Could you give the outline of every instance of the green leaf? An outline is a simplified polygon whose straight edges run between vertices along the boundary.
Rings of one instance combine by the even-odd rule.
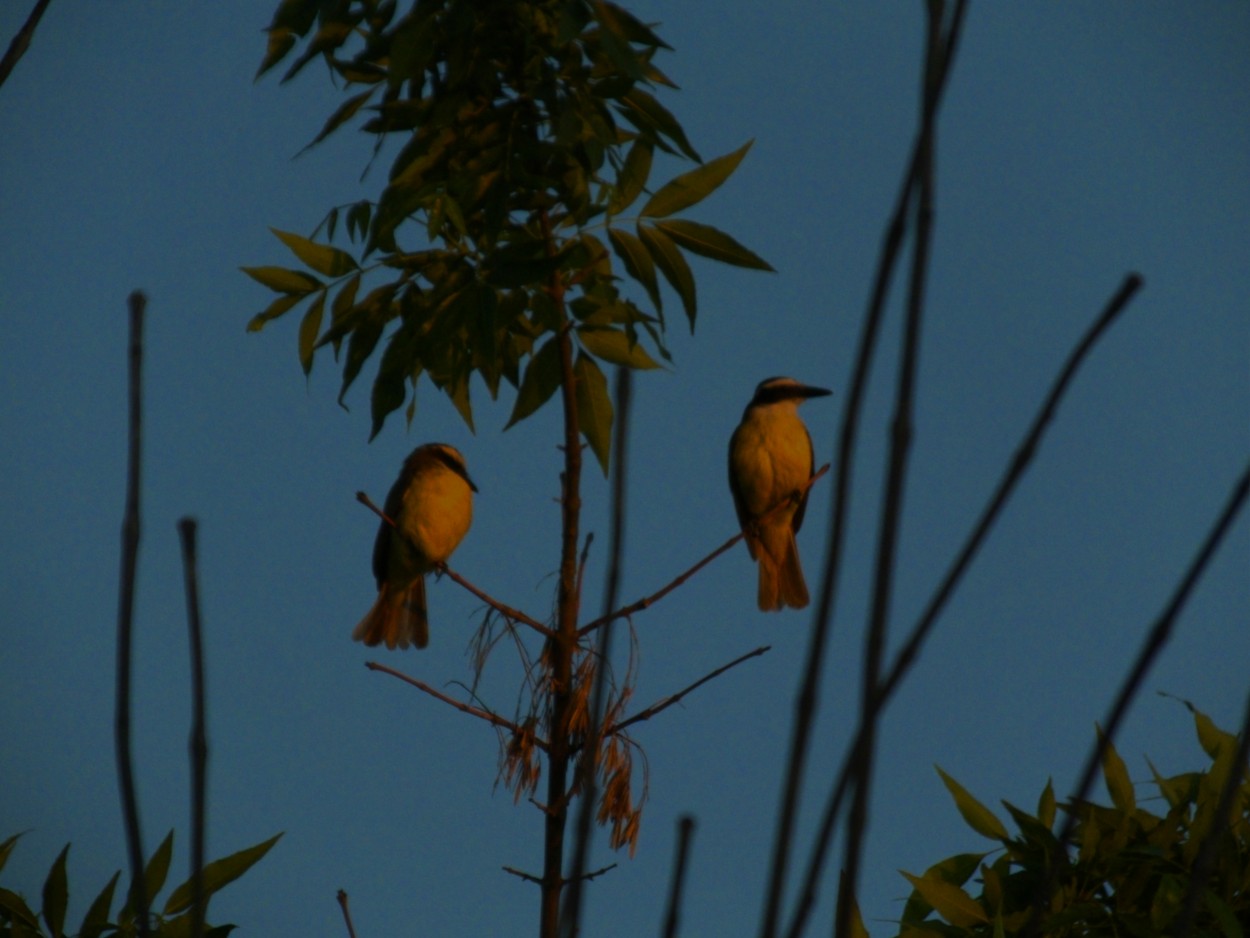
[[[338,401],[341,406],[345,395],[376,346],[385,327],[385,320],[371,317],[359,323],[352,331],[344,364],[342,381]]]
[[[697,310],[697,291],[692,271],[680,251],[668,236],[654,227],[638,224],[637,231],[640,239],[663,274],[680,298],[693,335]]]
[[[627,154],[619,172],[608,206],[609,215],[619,214],[631,205],[644,189],[652,166],[654,148],[652,143],[644,138],[639,138],[633,144]]]
[[[586,350],[596,357],[613,364],[639,369],[647,370],[660,367],[646,351],[644,347],[636,341],[631,342],[630,338],[623,330],[612,328],[581,327],[577,330],[579,340]]]
[[[203,878],[205,899],[213,895],[245,873],[265,856],[272,847],[284,834],[280,833],[265,841],[220,859],[207,863],[203,870]],[[193,901],[191,882],[187,881],[177,887],[166,902],[164,915],[174,915],[189,909]]]
[[[685,156],[696,162],[701,162],[701,158],[689,142],[680,124],[673,115],[650,94],[639,87],[635,87],[618,99],[622,115],[642,131],[661,134],[674,142]]]
[[[727,234],[711,226],[683,219],[671,219],[657,222],[656,226],[680,246],[707,258],[735,266],[773,272],[773,268],[768,263]]]
[[[327,290],[322,290],[310,305],[301,322],[298,341],[300,362],[306,376],[310,373],[313,362],[313,356],[322,322]]]
[[[283,295],[278,297],[263,311],[255,315],[249,322],[247,326],[247,331],[252,332],[260,331],[266,323],[283,315],[304,299],[306,295]]]
[[[656,276],[655,264],[651,255],[638,237],[621,229],[609,228],[608,234],[615,253],[620,258],[629,274],[645,288],[652,303],[657,311],[662,311],[662,304]]]
[[[511,416],[505,430],[529,416],[545,403],[560,386],[562,377],[559,344],[559,339],[557,335],[548,340],[531,358],[526,368]]]
[[[149,859],[144,871],[143,876],[146,898],[149,908],[155,908],[154,899],[164,886],[172,857],[172,851],[174,831],[172,829]],[[135,906],[135,884],[132,880],[126,901],[119,914],[119,920],[137,918],[138,912]]]
[[[981,905],[960,887],[930,876],[919,877],[900,871],[922,897],[948,922],[958,927],[968,928],[974,925],[988,922],[989,918]]]
[[[1227,938],[1244,938],[1245,933],[1233,909],[1210,889],[1206,889],[1203,894],[1207,906],[1213,917],[1219,925],[1222,933]]]
[[[1121,811],[1130,813],[1136,810],[1134,789],[1125,764],[1110,741],[1107,740],[1102,762],[1104,778],[1113,803]],[[1098,728],[1098,738],[1103,739],[1102,728]]]
[[[597,458],[605,476],[609,474],[609,463],[613,417],[614,412],[605,377],[594,360],[581,353],[574,366],[575,396],[581,432]]]
[[[722,185],[725,180],[733,173],[754,142],[749,140],[745,145],[732,153],[719,157],[676,177],[659,189],[644,206],[640,214],[645,217],[665,218],[694,205],[701,201]]]
[[[1200,744],[1206,753],[1213,759],[1217,757],[1222,746],[1236,748],[1237,744],[1236,737],[1218,728],[1212,720],[1205,714],[1191,707],[1194,717],[1196,730]]]
[[[292,295],[306,295],[324,286],[320,280],[302,272],[275,266],[263,266],[261,267],[240,267],[242,271],[250,277],[275,292]]]
[[[1052,781],[1049,777],[1047,783],[1039,799],[1037,809],[1037,819],[1049,830],[1053,830],[1056,804]]]
[[[957,782],[943,771],[939,766],[934,766],[953,797],[960,814],[973,830],[985,837],[1002,841],[1010,839],[1006,829],[999,819]]]
[[[377,90],[379,86],[375,86],[366,91],[352,97],[339,106],[332,114],[316,137],[304,147],[301,153],[311,148],[324,139],[341,125],[352,118]]]
[[[113,876],[108,883],[92,903],[85,916],[79,931],[78,938],[98,938],[108,923],[111,908],[116,885],[121,874],[119,870]]]
[[[17,842],[23,834],[17,834],[9,837],[0,844],[0,869],[3,869]]]
[[[154,900],[165,884],[172,857],[174,832],[172,828],[164,840],[153,854],[144,870],[144,879],[148,901],[150,906],[154,904]]]
[[[337,278],[359,268],[356,262],[347,252],[328,245],[319,244],[299,235],[274,228],[269,229],[302,261],[310,268],[327,277]]]
[[[14,921],[28,927],[33,934],[39,934],[38,918],[21,896],[5,888],[0,888],[0,910]]]
[[[63,934],[65,916],[68,903],[68,880],[66,866],[70,845],[67,843],[54,862],[44,882],[42,893],[43,904],[42,915],[53,937],[60,938]]]

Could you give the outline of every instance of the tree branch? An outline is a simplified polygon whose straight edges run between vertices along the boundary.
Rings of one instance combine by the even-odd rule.
[[[135,588],[140,537],[140,501],[142,434],[142,386],[143,330],[146,296],[136,290],[129,297],[130,327],[129,363],[129,431],[127,487],[122,534],[122,546],[117,641],[117,675],[115,709],[115,746],[124,824],[131,875],[130,898],[141,938],[147,938],[149,931],[149,904],[144,875],[144,862],[138,804],[134,778],[131,741],[131,679]]]
[[[51,0],[39,0],[36,4],[26,21],[11,42],[4,56],[0,61],[0,86],[5,82],[21,57],[25,54],[29,47],[35,30],[41,18],[49,4]]]
[[[759,656],[771,650],[771,646],[761,646],[716,669],[675,694],[663,698],[644,710],[622,721],[608,726],[604,731],[604,735],[615,735],[632,725],[648,720],[660,712],[677,703],[699,687],[734,667],[751,658]]]
[[[744,537],[744,533],[740,531],[710,553],[656,592],[590,622],[579,630],[579,637],[583,637],[593,631],[614,620],[628,617],[651,606],[693,577],[698,572],[735,545]],[[825,464],[816,471],[797,494],[800,498],[809,491],[816,481],[826,474],[830,468],[829,464]],[[766,520],[792,502],[796,495],[792,494],[780,501],[760,517],[760,521]]]
[[[516,735],[522,735],[524,731],[516,724],[489,711],[466,704],[439,691],[421,681],[380,663],[371,661],[365,665],[370,671],[378,671],[391,675],[464,712],[500,728],[506,729]],[[534,736],[535,743],[545,751],[549,751],[549,745],[544,739]]]

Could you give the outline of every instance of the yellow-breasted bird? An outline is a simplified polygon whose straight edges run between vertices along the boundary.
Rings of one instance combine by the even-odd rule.
[[[401,473],[387,495],[383,511],[396,526],[382,520],[373,550],[373,569],[379,592],[371,609],[354,629],[351,637],[373,647],[383,643],[389,648],[426,647],[429,640],[428,619],[424,575],[448,560],[469,529],[472,519],[472,493],[478,490],[468,475],[463,456],[456,448],[442,443],[429,443],[416,448],[405,460]]]
[[[773,377],[760,382],[729,444],[729,484],[748,549],[759,567],[758,608],[766,611],[804,607],[810,602],[795,538],[802,522],[808,495],[803,488],[814,473],[815,465],[810,435],[798,414],[798,407],[805,399],[831,394],[829,390],[807,386],[789,377]]]

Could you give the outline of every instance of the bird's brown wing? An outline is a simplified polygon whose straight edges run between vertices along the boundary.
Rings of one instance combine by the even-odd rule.
[[[375,541],[372,562],[375,579],[379,588],[388,580],[389,561],[394,529],[386,520],[381,520]],[[399,477],[389,490],[383,509],[385,516],[397,524],[401,523],[399,516],[402,510],[404,494],[412,480],[415,470],[414,460],[410,457],[405,463]]]
[[[804,493],[792,518],[792,528],[795,533],[799,531],[804,517],[809,489]],[[804,430],[806,435],[810,457],[809,481],[815,470],[814,451],[811,441],[810,434],[804,425]]]

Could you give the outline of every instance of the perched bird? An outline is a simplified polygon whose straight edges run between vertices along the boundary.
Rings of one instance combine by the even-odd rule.
[[[451,445],[431,442],[412,450],[386,499],[383,512],[395,525],[382,521],[376,538],[373,555],[373,570],[378,586],[377,600],[352,633],[352,638],[372,647],[384,643],[388,648],[427,647],[429,636],[424,575],[451,556],[470,526],[472,518],[472,493],[478,490],[467,473],[463,455]]]
[[[808,494],[803,488],[815,471],[814,456],[810,436],[798,413],[798,406],[806,399],[830,394],[830,390],[806,386],[789,377],[773,377],[760,382],[729,444],[729,483],[748,550],[759,566],[758,605],[761,610],[779,610],[785,607],[802,608],[810,602],[795,538],[802,522]]]

